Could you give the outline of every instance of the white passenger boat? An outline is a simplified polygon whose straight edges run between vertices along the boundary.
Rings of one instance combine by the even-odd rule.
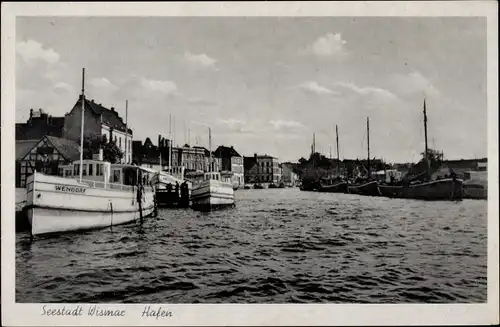
[[[151,173],[138,166],[122,164],[113,164],[101,160],[104,153],[100,150],[97,160],[83,160],[85,101],[84,87],[85,83],[85,69],[83,69],[82,84],[81,132],[80,141],[80,160],[66,166],[59,167],[59,176],[46,175],[35,171],[27,180],[26,214],[31,227],[31,236],[89,229],[100,228],[127,223],[146,217],[154,212],[154,192],[151,182]]]
[[[208,211],[230,206],[234,206],[235,202],[234,197],[234,189],[230,178],[224,177],[219,172],[208,172],[204,174],[204,180],[197,185],[195,185],[191,193],[192,207],[195,210],[204,211]]]
[[[61,167],[62,176],[52,176],[36,172],[27,179],[27,195],[26,212],[31,228],[32,236],[80,230],[102,228],[128,223],[148,216],[154,212],[154,193],[150,180],[150,173],[137,166],[127,165],[114,165],[107,162],[96,160],[83,160]],[[82,168],[85,179],[77,180],[80,162],[83,166]]]
[[[202,181],[193,186],[191,193],[192,207],[195,210],[204,211],[208,211],[230,206],[234,206],[234,193],[233,184],[231,180],[231,174],[222,174],[218,172],[212,172],[213,168],[211,146],[211,130],[209,127],[209,151],[210,155],[208,172],[205,172]]]

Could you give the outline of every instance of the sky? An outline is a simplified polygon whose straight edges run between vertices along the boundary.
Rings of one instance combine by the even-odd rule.
[[[486,22],[484,18],[438,17],[399,18],[377,17],[61,17],[17,17],[16,22],[16,122],[26,122],[30,108],[40,108],[54,116],[62,116],[71,110],[81,91],[82,68],[86,68],[85,95],[109,108],[113,106],[125,117],[125,100],[129,101],[128,122],[136,141],[150,137],[155,144],[159,133],[168,138],[170,117],[173,117],[175,143],[208,146],[208,126],[212,131],[212,148],[221,145],[233,146],[241,155],[270,154],[286,162],[309,156],[314,132],[317,152],[336,157],[335,125],[338,125],[340,158],[367,158],[367,116],[370,121],[370,155],[391,162],[418,161],[424,148],[423,103],[425,97],[427,106],[429,147],[443,151],[445,159],[487,157]]]

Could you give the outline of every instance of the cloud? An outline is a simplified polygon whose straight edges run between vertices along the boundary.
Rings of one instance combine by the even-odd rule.
[[[293,121],[273,120],[272,120],[268,122],[270,123],[268,124],[272,125],[275,130],[284,131],[295,131],[302,130],[307,128],[306,126],[299,122]]]
[[[94,78],[89,81],[89,84],[94,87],[97,88],[102,88],[114,91],[118,89],[118,87],[109,81],[107,78],[102,77],[100,78]]]
[[[335,84],[336,90],[341,89],[347,90],[361,96],[365,96],[372,97],[382,100],[391,101],[397,101],[398,97],[390,91],[384,89],[373,87],[359,87],[353,83],[347,82],[337,82]]]
[[[390,77],[391,88],[395,90],[399,94],[406,96],[416,94],[420,94],[432,96],[439,96],[440,92],[438,88],[434,86],[430,80],[421,73],[417,71],[413,71],[408,74],[395,74]]]
[[[44,49],[41,43],[35,41],[31,39],[27,41],[21,41],[16,44],[16,53],[22,57],[25,62],[29,63],[34,61],[41,60],[46,62],[50,64],[54,64],[59,61],[60,55],[51,48],[49,49]]]
[[[245,133],[250,132],[253,130],[247,127],[246,126],[245,122],[240,120],[231,118],[232,119],[217,119],[217,124],[221,127],[218,127],[218,130],[229,132]]]
[[[320,95],[330,94],[334,94],[335,92],[334,91],[327,88],[318,84],[317,82],[313,81],[302,83],[299,87],[304,90],[308,92],[314,93]]]
[[[329,33],[320,37],[316,40],[310,45],[306,48],[306,52],[313,54],[320,57],[343,57],[347,55],[347,51],[344,46],[348,43],[342,37],[340,33]]]
[[[70,85],[64,82],[57,82],[54,86],[53,88],[55,92],[60,94],[61,93],[73,92],[74,90],[74,88]]]
[[[217,60],[214,59],[205,54],[193,54],[189,52],[185,52],[184,56],[187,61],[192,64],[203,67],[213,67],[217,61]]]

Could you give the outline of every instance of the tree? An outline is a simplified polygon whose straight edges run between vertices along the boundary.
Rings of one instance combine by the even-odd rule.
[[[103,160],[112,163],[117,163],[123,158],[123,154],[116,144],[114,140],[107,141],[106,135],[102,136],[103,137],[93,134],[84,136],[83,145],[84,152],[83,157],[86,159],[92,159],[93,154],[97,154],[101,148],[103,151]],[[77,141],[80,142],[80,140]]]

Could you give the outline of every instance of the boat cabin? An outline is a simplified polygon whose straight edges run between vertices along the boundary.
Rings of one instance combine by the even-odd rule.
[[[231,178],[232,174],[225,174],[218,172],[206,172],[208,173],[204,173],[204,180],[215,180],[220,181],[226,183],[231,183]]]
[[[154,174],[154,171],[138,166],[123,164],[112,164],[106,161],[85,159],[81,162],[82,168],[82,181],[92,181],[94,185],[101,184],[95,182],[101,182],[103,187],[118,185],[134,185],[141,184],[146,186],[151,185],[151,180]],[[80,160],[59,167],[59,176],[66,178],[79,178],[80,170]]]

